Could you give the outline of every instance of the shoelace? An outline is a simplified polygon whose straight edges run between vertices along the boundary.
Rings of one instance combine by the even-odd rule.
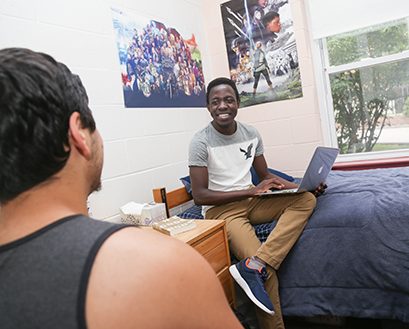
[[[267,273],[265,268],[264,266],[261,270],[260,272],[259,270],[261,282],[262,284],[261,283],[262,290],[268,294],[265,288],[265,284],[264,284],[267,279]]]

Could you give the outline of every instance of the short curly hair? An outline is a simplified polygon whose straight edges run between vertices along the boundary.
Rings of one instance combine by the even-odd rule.
[[[219,85],[224,84],[230,85],[233,89],[235,93],[238,102],[240,99],[239,94],[237,88],[237,87],[234,81],[228,78],[222,77],[220,77],[213,80],[209,83],[207,87],[206,98],[206,103],[208,106],[209,102],[209,98],[210,90],[215,87]]]
[[[6,203],[25,191],[47,180],[64,167],[70,154],[68,137],[69,127],[69,118],[73,112],[79,112],[83,128],[88,128],[92,134],[96,129],[95,122],[88,104],[88,97],[79,77],[75,75],[63,64],[56,61],[49,55],[22,48],[8,48],[0,50],[0,204]]]

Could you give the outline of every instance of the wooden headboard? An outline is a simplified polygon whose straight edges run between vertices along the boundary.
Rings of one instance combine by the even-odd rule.
[[[164,187],[162,188],[153,189],[154,202],[159,203],[165,203],[166,207],[167,215],[169,218],[170,216],[169,210],[175,207],[185,203],[193,199],[192,198],[191,195],[187,193],[186,188],[184,187],[179,188],[170,192],[166,192],[166,188]]]

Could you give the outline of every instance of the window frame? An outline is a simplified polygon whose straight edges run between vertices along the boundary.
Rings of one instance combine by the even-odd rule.
[[[329,58],[326,41],[325,37],[316,40],[312,40],[312,51],[317,90],[324,144],[331,147],[338,147],[337,136],[335,125],[333,102],[329,74],[339,73],[354,69],[358,69],[396,62],[403,60],[409,60],[409,49],[400,53],[374,58],[370,58],[351,63],[335,66],[329,66]],[[409,157],[409,149],[401,149],[399,150],[376,151],[359,153],[341,154],[338,157],[337,162],[358,161],[365,160]]]

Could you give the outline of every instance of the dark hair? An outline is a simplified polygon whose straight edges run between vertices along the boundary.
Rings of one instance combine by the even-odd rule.
[[[222,84],[226,84],[232,87],[235,92],[236,96],[238,102],[239,100],[239,94],[236,85],[234,81],[228,78],[222,77],[220,77],[213,80],[209,83],[207,87],[206,98],[206,103],[209,104],[209,97],[210,91],[212,88]]]
[[[0,50],[0,204],[11,200],[23,192],[45,181],[64,167],[70,154],[68,137],[69,127],[69,118],[73,112],[80,112],[82,128],[88,128],[92,134],[95,130],[95,123],[91,111],[88,107],[88,97],[79,77],[71,73],[65,65],[57,62],[49,55],[21,48],[10,48]]]
[[[266,28],[267,27],[267,23],[272,21],[275,17],[279,17],[279,14],[276,12],[272,11],[265,14],[265,15],[262,20],[263,20],[263,24]]]

